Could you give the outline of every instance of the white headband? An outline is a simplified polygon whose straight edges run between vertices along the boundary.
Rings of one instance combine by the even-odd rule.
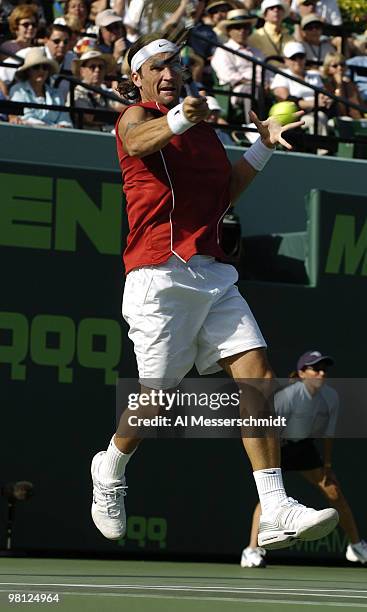
[[[180,50],[175,44],[170,41],[166,39],[159,39],[153,41],[139,50],[133,57],[131,63],[131,72],[137,72],[142,65],[144,63],[151,57],[159,53],[166,52],[176,53]]]

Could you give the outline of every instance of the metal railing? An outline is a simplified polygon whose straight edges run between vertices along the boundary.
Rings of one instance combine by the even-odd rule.
[[[221,43],[217,42],[212,44],[248,61],[252,64],[251,93],[236,92],[232,90],[218,89],[214,87],[205,89],[211,94],[218,94],[230,97],[249,98],[256,103],[260,117],[265,118],[265,85],[268,72],[281,75],[292,81],[306,86],[314,92],[314,108],[312,112],[314,116],[314,139],[309,139],[310,134],[305,135],[309,141],[320,143],[325,139],[334,145],[335,141],[365,144],[367,140],[363,137],[347,138],[340,138],[318,135],[318,112],[324,108],[319,106],[318,101],[319,96],[323,94],[339,104],[343,104],[348,108],[356,109],[362,114],[367,114],[367,106],[357,104],[342,96],[338,96],[327,90],[307,82],[303,79],[282,70],[270,62],[275,60],[280,61],[284,58],[276,56],[268,57],[265,61],[254,56],[232,49]],[[9,100],[0,101],[0,113],[17,115],[22,113],[24,108],[39,108],[49,110],[56,110],[68,112],[77,128],[83,129],[83,114],[95,115],[98,119],[109,118],[113,120],[118,116],[118,112],[111,109],[105,109],[75,106],[74,90],[78,85],[92,92],[99,94],[105,99],[128,105],[132,103],[118,95],[107,91],[99,87],[88,85],[70,73],[62,72],[56,77],[59,81],[64,79],[70,83],[70,106],[49,105],[24,102],[13,102]],[[352,75],[358,74],[367,75],[367,68],[347,65]],[[236,125],[235,129],[245,131],[257,131],[242,125]],[[199,39],[206,41],[206,37],[194,31],[192,35]],[[0,65],[15,68],[15,64],[3,61]],[[25,61],[18,56],[11,54],[21,65]],[[257,70],[259,66],[261,70],[260,84],[257,80]],[[221,129],[227,129],[223,125]]]
[[[217,41],[213,46],[218,47],[232,54],[247,60],[252,63],[251,96],[253,101],[256,100],[260,116],[264,118],[265,112],[265,93],[266,73],[269,72],[283,76],[292,81],[305,86],[314,92],[314,107],[312,111],[314,118],[314,134],[318,135],[319,111],[324,109],[319,104],[319,96],[322,94],[333,100],[338,104],[343,104],[348,108],[352,108],[358,110],[362,115],[367,114],[367,107],[351,101],[343,96],[338,96],[330,91],[307,82],[303,79],[282,70],[272,64],[270,60],[275,60],[279,61],[283,58],[276,56],[269,57],[265,61],[251,55],[233,49]],[[241,97],[238,92],[220,90],[221,95]],[[192,32],[192,36],[205,41],[206,37],[196,32]],[[260,86],[257,82],[257,67],[261,67],[261,73]],[[252,95],[255,90],[258,90],[258,95]],[[356,67],[355,73],[359,74],[358,69],[360,67]]]
[[[70,116],[75,127],[82,130],[84,126],[83,117],[84,114],[92,115],[101,121],[105,121],[110,124],[115,122],[120,112],[111,108],[85,107],[75,105],[74,91],[77,86],[81,86],[85,89],[94,93],[100,94],[104,99],[113,101],[127,106],[131,103],[122,98],[118,95],[96,86],[86,84],[75,76],[65,73],[61,73],[56,77],[60,80],[67,80],[70,84],[70,106],[65,105],[46,104],[26,102],[18,102],[10,100],[0,100],[0,114],[11,115],[22,115],[25,108],[30,108],[46,110],[53,110],[61,112],[67,112]],[[14,68],[14,63],[9,65]],[[0,66],[5,64],[0,62]]]

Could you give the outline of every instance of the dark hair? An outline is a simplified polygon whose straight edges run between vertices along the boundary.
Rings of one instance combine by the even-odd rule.
[[[162,37],[158,34],[150,34],[139,37],[137,41],[131,45],[126,56],[126,62],[128,66],[129,71],[126,79],[125,79],[118,84],[117,89],[118,93],[123,97],[132,100],[140,100],[140,92],[133,82],[131,78],[131,65],[132,59],[137,52],[149,43]]]
[[[53,24],[49,25],[46,31],[46,38],[50,38],[54,31],[58,31],[62,32],[66,34],[71,38],[72,34],[72,30],[67,25],[52,23]]]

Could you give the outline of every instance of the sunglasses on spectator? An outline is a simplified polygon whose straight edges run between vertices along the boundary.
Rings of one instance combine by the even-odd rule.
[[[307,370],[312,370],[315,372],[325,371],[324,372],[328,371],[328,365],[316,364],[315,365],[311,365],[305,366],[304,371]]]
[[[36,27],[36,22],[24,21],[26,22],[19,22],[19,26],[21,26],[25,28],[34,27]]]
[[[229,26],[228,30],[229,29],[244,30],[248,30],[248,31],[252,30],[252,25],[250,24],[236,24]]]
[[[334,68],[336,68],[340,66],[343,67],[345,67],[345,62],[337,62],[339,63],[334,63],[329,65],[329,67]]]
[[[290,58],[293,62],[294,61],[305,59],[306,55],[301,53],[299,53],[294,55]]]
[[[104,68],[105,70],[105,65],[104,63],[94,64],[94,63],[87,66],[85,65],[83,66],[93,71],[97,69],[103,70]]]
[[[49,40],[55,44],[57,45],[62,44],[68,45],[67,44],[69,43],[69,39],[53,38],[55,39],[50,38]]]
[[[36,71],[40,70],[47,71],[49,70],[49,66],[46,64],[37,64],[33,66],[31,66],[31,69]]]

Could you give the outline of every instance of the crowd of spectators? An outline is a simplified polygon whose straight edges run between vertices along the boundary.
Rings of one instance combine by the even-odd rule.
[[[166,11],[167,1],[158,0],[0,0],[0,100],[61,105],[89,109],[83,116],[84,128],[96,130],[113,130],[114,115],[109,120],[91,112],[96,109],[120,111],[124,105],[116,100],[116,84],[127,76],[126,52],[140,34],[174,28],[190,15],[196,23],[189,35],[187,59],[190,64],[194,78],[205,92],[217,87],[231,92],[225,104],[213,111],[211,121],[220,116],[222,123],[247,123],[249,110],[261,96],[269,108],[275,101],[292,100],[305,112],[305,129],[314,132],[315,96],[309,85],[316,85],[355,104],[367,105],[367,77],[357,69],[367,67],[367,32],[357,34],[344,28],[337,0],[178,0],[170,2],[171,12]],[[26,108],[22,114],[0,115],[1,119],[13,122],[62,127],[82,124],[72,112]],[[340,116],[359,121],[365,117],[364,112],[320,94],[318,98],[318,132],[322,135],[330,131],[332,118]],[[254,66],[251,58],[264,61],[285,74],[277,74],[272,70]],[[218,43],[247,56],[242,57],[218,47]],[[211,105],[218,106],[218,101],[211,97]],[[292,76],[302,80],[303,84],[292,80]],[[107,95],[115,92],[115,98]]]

